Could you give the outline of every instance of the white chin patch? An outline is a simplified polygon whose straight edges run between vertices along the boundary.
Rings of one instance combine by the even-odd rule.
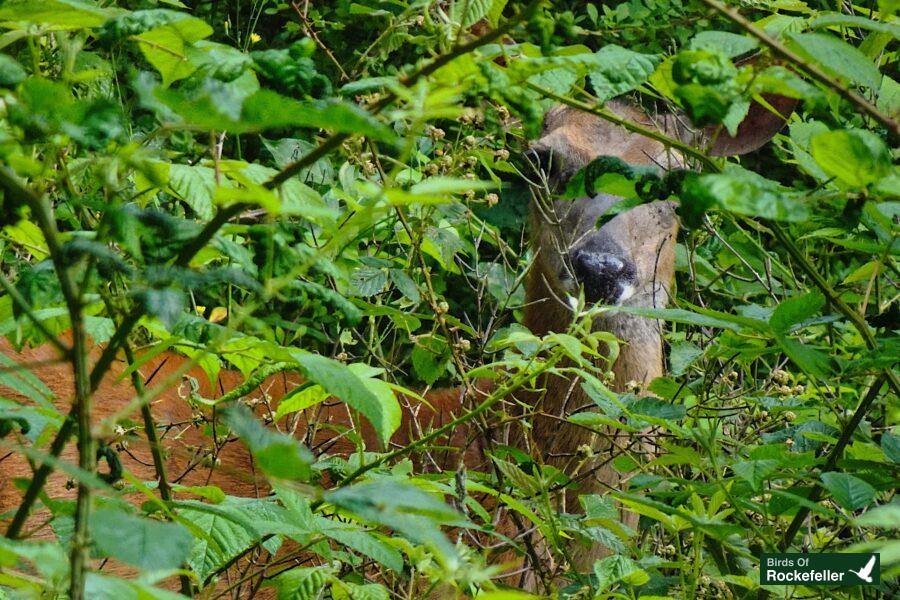
[[[621,287],[622,291],[618,299],[617,304],[621,304],[633,296],[636,291],[634,285],[629,284]]]
[[[574,311],[578,309],[578,298],[575,297],[571,295],[567,295],[566,298],[567,302],[572,310]]]

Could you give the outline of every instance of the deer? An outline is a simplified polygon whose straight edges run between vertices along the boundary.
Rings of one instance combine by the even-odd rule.
[[[529,218],[534,258],[527,277],[524,324],[537,336],[566,331],[577,316],[575,297],[581,294],[586,304],[619,307],[666,307],[673,292],[676,242],[679,230],[676,201],[659,200],[629,208],[596,225],[623,199],[602,193],[574,200],[554,200],[535,194]],[[611,430],[602,435],[567,422],[572,414],[597,407],[575,379],[548,375],[539,382],[539,390],[519,399],[534,406],[536,413],[530,438],[543,461],[566,472],[578,486],[560,497],[565,509],[578,512],[576,494],[603,494],[624,489],[631,474],[618,472],[609,465],[611,456],[625,449],[647,460],[653,457],[652,432],[636,437]],[[559,105],[547,111],[541,136],[524,153],[535,175],[543,176],[545,190],[556,190],[594,158],[608,154],[629,163],[660,169],[684,166],[684,159],[661,142],[624,129],[620,124],[568,106]],[[212,442],[200,434],[197,413],[177,387],[158,394],[151,406],[167,456],[168,486],[219,485],[228,495],[257,496],[269,491],[262,479],[255,476],[253,459],[245,447],[231,439]],[[644,395],[650,383],[665,372],[663,328],[659,321],[612,310],[600,313],[592,320],[592,330],[609,332],[621,341],[618,356],[613,365],[598,365],[613,372],[611,388],[615,393],[637,388]],[[0,352],[15,364],[32,365],[31,371],[53,400],[63,414],[74,390],[69,365],[59,361],[56,348],[49,344],[17,351],[6,339],[0,339]],[[292,430],[314,448],[349,455],[355,446],[339,433],[351,427],[349,410],[340,402],[326,402],[302,414]],[[745,154],[761,147],[783,127],[786,116],[754,104],[735,135],[716,134],[706,149],[713,156]],[[407,401],[402,425],[392,442],[405,445],[424,424],[439,426],[464,411],[465,394],[457,388],[428,392],[423,403]],[[691,144],[709,133],[690,129],[677,114],[651,115],[635,104],[615,99],[605,105],[615,116]],[[13,479],[30,477],[39,460],[11,450],[8,443],[0,456],[0,515],[8,515],[22,502],[22,492]],[[96,419],[104,419],[126,407],[135,394],[126,377],[126,362],[116,363],[96,392]],[[141,426],[123,423],[117,442],[124,467],[140,480],[157,479],[149,447],[130,443],[128,432]],[[454,471],[460,464],[479,469],[489,462],[481,444],[473,443],[470,429],[464,428],[450,435],[451,442],[466,446],[446,456],[438,467]],[[147,386],[174,377],[187,359],[174,351],[163,351],[139,368]],[[244,380],[236,371],[222,370],[213,386],[194,365],[185,374],[200,383],[199,395],[213,399],[239,386]],[[274,403],[303,382],[299,376],[282,374],[268,378],[259,388]],[[572,546],[572,567],[584,572],[610,551],[599,544]],[[53,473],[44,488],[50,498],[72,498],[65,474]],[[48,535],[46,510],[35,513],[21,533]],[[1,394],[21,402],[32,402],[33,394],[4,385]],[[522,587],[536,591],[542,582],[527,569],[528,576],[518,580]],[[637,524],[637,515],[621,510],[621,521],[633,529]],[[60,460],[76,463],[74,444],[65,448]],[[376,446],[370,431],[363,431],[371,448]],[[94,347],[90,360],[96,360],[100,350]],[[570,472],[577,463],[581,474]],[[586,449],[592,460],[583,461]]]

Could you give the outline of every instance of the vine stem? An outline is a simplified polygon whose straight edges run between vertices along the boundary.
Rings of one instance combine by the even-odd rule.
[[[95,445],[91,433],[91,399],[92,391],[89,376],[86,337],[81,302],[81,294],[70,272],[51,207],[44,197],[34,192],[21,183],[13,171],[2,165],[0,169],[0,185],[6,193],[8,202],[26,205],[45,239],[52,264],[56,273],[69,315],[73,339],[72,346],[68,357],[73,369],[75,395],[71,413],[66,421],[71,430],[75,421],[78,425],[77,444],[79,456],[79,467],[88,473],[94,473],[96,465]],[[70,557],[70,583],[69,596],[74,600],[84,600],[85,570],[88,557],[89,543],[88,521],[91,507],[91,486],[81,478],[78,483],[74,529]],[[21,518],[17,512],[16,518],[23,524],[28,511]],[[32,503],[38,493],[32,492]]]
[[[823,71],[820,67],[811,63],[757,27],[742,15],[734,8],[726,6],[718,0],[702,0],[703,3],[725,16],[773,51],[776,54],[800,67],[816,80],[836,93],[883,126],[891,133],[895,140],[900,138],[900,124],[884,113],[860,95]]]

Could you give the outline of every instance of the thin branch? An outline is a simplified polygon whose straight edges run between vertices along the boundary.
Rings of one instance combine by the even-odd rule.
[[[888,378],[883,373],[869,388],[867,393],[858,406],[852,417],[842,430],[838,440],[827,457],[821,471],[823,473],[833,470],[863,417],[875,401],[882,386]],[[779,545],[781,551],[783,552],[791,546],[796,535],[810,511],[808,504],[800,505],[797,513],[785,533]],[[817,502],[822,497],[822,486],[818,480],[813,480],[814,487],[806,499],[811,503]]]
[[[900,138],[900,124],[884,113],[857,93],[826,73],[816,65],[810,63],[775,39],[771,37],[744,17],[734,8],[726,6],[717,0],[701,0],[708,6],[721,13],[772,50],[776,54],[801,68],[816,80],[833,91],[856,107],[860,111],[867,114],[887,129],[895,139]]]

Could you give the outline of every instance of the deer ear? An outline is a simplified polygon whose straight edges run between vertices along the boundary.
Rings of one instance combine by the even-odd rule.
[[[770,140],[781,130],[799,101],[784,96],[767,94],[762,96],[769,108],[757,102],[752,102],[745,118],[739,126],[735,136],[731,136],[723,129],[713,143],[709,152],[710,156],[728,156],[745,154],[757,150]]]

